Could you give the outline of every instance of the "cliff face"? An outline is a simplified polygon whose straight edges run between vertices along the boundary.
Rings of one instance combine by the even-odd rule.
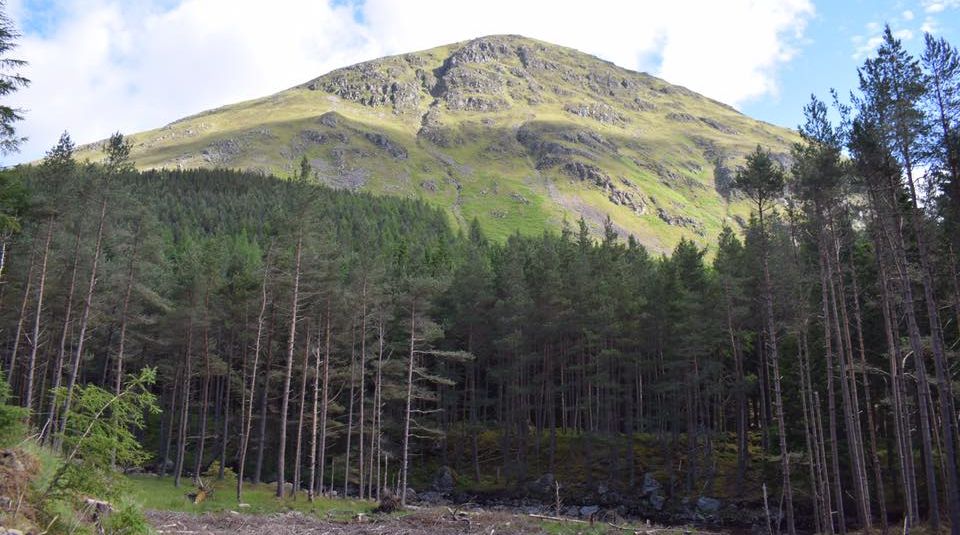
[[[491,36],[424,51],[379,59],[337,70],[280,93],[198,114],[154,130],[134,135],[134,158],[140,167],[228,167],[291,175],[306,155],[318,179],[332,186],[423,198],[448,209],[453,220],[462,224],[476,217],[490,234],[501,237],[517,230],[531,234],[583,217],[597,229],[609,215],[616,229],[657,250],[669,250],[682,235],[705,244],[712,241],[725,220],[735,226],[745,219],[749,208],[728,191],[730,176],[745,154],[761,144],[785,160],[795,133],[752,119],[723,104],[651,76],[631,71],[574,50],[518,36]]]

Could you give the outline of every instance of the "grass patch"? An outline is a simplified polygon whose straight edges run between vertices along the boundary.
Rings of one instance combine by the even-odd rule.
[[[300,493],[294,498],[279,499],[274,495],[275,486],[267,484],[244,484],[243,502],[250,506],[240,508],[235,496],[235,482],[228,479],[221,481],[211,480],[206,483],[213,485],[214,491],[203,503],[194,504],[185,495],[193,490],[188,480],[178,488],[174,486],[172,477],[160,477],[149,475],[128,476],[131,489],[131,499],[146,509],[195,513],[235,511],[252,514],[268,514],[295,511],[335,520],[348,520],[360,513],[370,514],[376,506],[376,502],[365,500],[318,497],[312,502],[308,501],[305,493]]]

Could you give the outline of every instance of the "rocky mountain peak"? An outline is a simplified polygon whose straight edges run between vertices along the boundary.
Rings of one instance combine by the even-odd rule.
[[[341,68],[274,95],[192,116],[157,130],[135,135],[134,159],[143,167],[223,166],[284,175],[293,173],[306,156],[320,181],[338,187],[417,197],[449,209],[453,219],[464,224],[476,216],[494,237],[519,231],[536,233],[582,217],[598,231],[608,216],[622,235],[631,234],[655,250],[670,250],[681,235],[703,243],[726,223],[745,221],[749,208],[729,191],[729,177],[745,155],[761,143],[786,160],[794,133],[750,119],[730,107],[647,74],[632,71],[576,50],[516,35],[492,35],[421,51],[381,58]]]

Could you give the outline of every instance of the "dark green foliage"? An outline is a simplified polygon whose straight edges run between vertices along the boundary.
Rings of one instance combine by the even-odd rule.
[[[6,7],[5,2],[0,2],[0,97],[4,97],[30,84],[29,80],[17,72],[26,65],[25,61],[10,57],[10,53],[16,48],[19,35],[16,30],[13,22],[6,14]],[[0,154],[7,154],[16,151],[23,139],[16,134],[15,124],[21,120],[23,111],[0,102]]]
[[[27,410],[17,405],[12,403],[11,389],[2,372],[0,372],[0,448],[10,447],[17,442],[23,439],[26,429],[24,422],[27,415]]]
[[[106,155],[104,166],[107,173],[112,175],[131,172],[134,168],[134,162],[130,161],[130,155],[132,143],[119,132],[116,132],[109,137],[108,141],[104,143],[103,151]]]

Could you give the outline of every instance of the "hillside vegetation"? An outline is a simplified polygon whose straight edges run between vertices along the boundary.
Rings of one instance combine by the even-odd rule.
[[[729,181],[745,154],[761,144],[785,161],[795,133],[752,119],[723,104],[651,76],[631,71],[574,50],[518,36],[491,36],[419,52],[379,59],[337,70],[280,93],[194,115],[161,128],[134,135],[132,158],[142,168],[224,167],[291,176],[306,156],[319,181],[337,187],[420,198],[446,209],[460,228],[476,216],[487,233],[500,239],[517,230],[529,235],[584,217],[597,235],[608,214],[621,235],[631,235],[656,251],[669,251],[682,236],[705,245],[725,223],[741,226],[749,211],[745,204],[729,197]],[[78,155],[97,159],[96,146]]]

